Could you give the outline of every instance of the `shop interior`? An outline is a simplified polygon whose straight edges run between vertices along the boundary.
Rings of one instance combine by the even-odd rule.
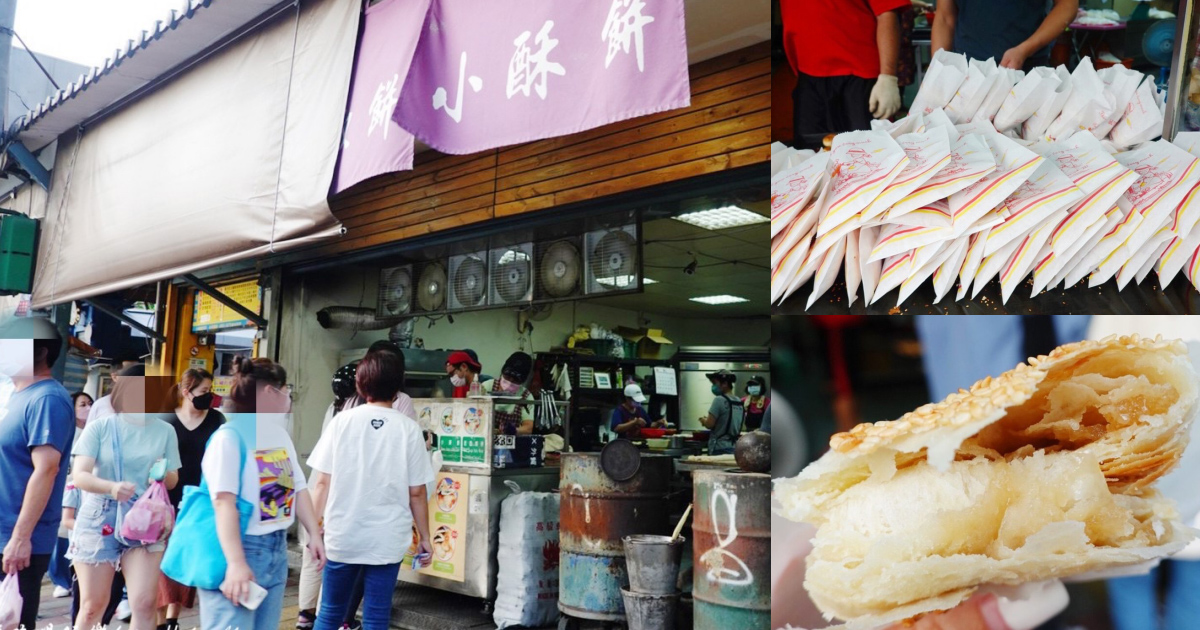
[[[324,413],[332,399],[329,382],[335,369],[358,357],[377,339],[393,339],[405,350],[408,394],[415,398],[435,397],[450,391],[444,364],[451,350],[471,349],[478,355],[484,378],[496,376],[511,353],[525,351],[536,361],[529,389],[551,391],[563,409],[562,438],[576,451],[597,451],[614,436],[607,428],[613,409],[622,403],[624,383],[638,382],[647,398],[646,409],[653,419],[663,418],[686,440],[672,442],[664,437],[638,441],[643,449],[681,455],[702,453],[705,436],[698,421],[714,398],[703,372],[726,368],[739,375],[734,394],[744,397],[746,380],[755,374],[769,382],[770,320],[762,314],[768,297],[767,204],[764,176],[749,173],[693,186],[681,186],[615,204],[552,213],[535,221],[517,221],[485,234],[475,230],[360,261],[327,261],[307,271],[302,267],[285,277],[279,338],[280,358],[293,379],[298,447],[305,452],[315,443]],[[566,370],[571,389],[545,386]],[[656,383],[655,368],[669,370],[675,383]]]

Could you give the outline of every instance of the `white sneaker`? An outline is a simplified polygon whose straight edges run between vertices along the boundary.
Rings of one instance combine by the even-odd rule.
[[[67,589],[60,586],[56,586],[53,591],[53,598],[63,598],[67,597],[71,595],[71,590]]]
[[[122,600],[115,611],[115,618],[121,621],[129,621],[132,615],[130,606],[127,600]]]

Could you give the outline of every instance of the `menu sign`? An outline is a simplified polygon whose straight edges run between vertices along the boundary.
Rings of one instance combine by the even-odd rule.
[[[244,328],[252,325],[250,321],[240,314],[203,292],[197,290],[193,314],[192,333],[211,332],[235,328]],[[250,311],[257,313],[261,313],[261,294],[257,279],[216,287],[218,291],[229,297]]]
[[[488,442],[492,420],[492,401],[473,399],[452,400],[432,399],[419,399],[414,401],[418,422],[424,430],[430,431],[436,435],[438,447],[446,464],[466,466],[488,467],[490,450]]]
[[[435,491],[429,502],[429,521],[430,545],[433,551],[430,566],[417,570],[424,575],[464,582],[466,545],[469,476],[464,474],[440,472],[436,475]],[[402,571],[412,571],[412,555],[416,552],[419,539],[418,530],[413,526],[412,542],[402,563]]]

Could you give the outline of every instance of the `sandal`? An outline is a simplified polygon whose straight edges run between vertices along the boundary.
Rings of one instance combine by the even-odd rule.
[[[302,610],[298,614],[296,626],[297,630],[312,630],[314,626],[316,617],[313,611]]]

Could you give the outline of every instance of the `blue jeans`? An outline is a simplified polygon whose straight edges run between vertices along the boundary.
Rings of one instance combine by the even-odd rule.
[[[1200,561],[1186,561],[1164,560],[1162,564],[1146,575],[1119,578],[1108,580],[1107,587],[1110,612],[1115,630],[1180,630],[1196,628],[1196,620],[1200,618]],[[1159,576],[1165,568],[1167,578],[1167,586],[1165,594],[1165,606],[1159,606],[1157,585]]]
[[[363,630],[388,630],[392,604],[392,598],[397,582],[400,564],[372,565],[346,564],[327,560],[324,569],[321,602],[314,630],[337,630],[345,617],[355,583],[361,573],[363,577],[363,591],[362,618]]]
[[[278,630],[288,572],[286,545],[286,530],[259,536],[244,536],[242,541],[247,562],[254,576],[254,581],[268,592],[267,596],[255,611],[232,603],[218,590],[198,589],[201,624],[202,630]]]
[[[70,590],[72,583],[72,576],[70,562],[65,556],[69,546],[69,539],[61,537],[56,539],[56,547],[51,551],[50,563],[48,569],[48,575],[52,583],[56,586]]]

